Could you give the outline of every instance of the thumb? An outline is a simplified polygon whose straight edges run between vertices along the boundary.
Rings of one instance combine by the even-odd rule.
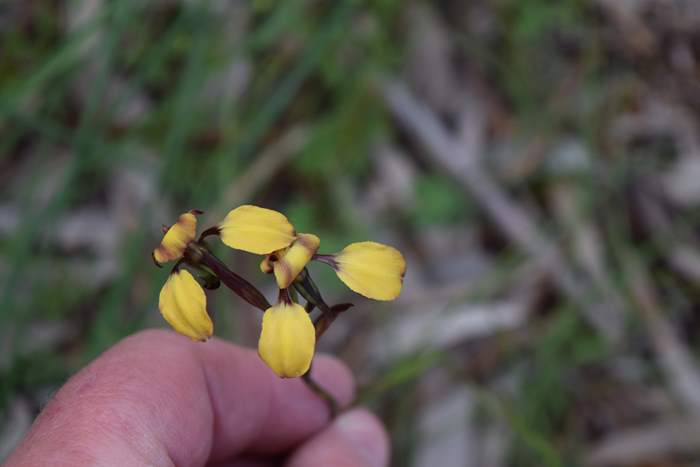
[[[321,465],[331,465],[335,467],[387,467],[389,458],[389,442],[385,431],[378,419],[368,411],[361,409],[355,409],[340,416],[327,428],[309,440],[297,449],[289,459],[285,467],[309,467]]]

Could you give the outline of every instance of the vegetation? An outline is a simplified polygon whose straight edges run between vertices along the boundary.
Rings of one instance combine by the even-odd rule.
[[[319,233],[326,254],[368,237],[396,246],[407,255],[408,267],[403,295],[396,303],[380,304],[352,297],[355,307],[322,339],[321,347],[340,356],[355,370],[361,385],[359,400],[379,412],[394,437],[394,465],[566,466],[571,465],[694,465],[700,455],[700,372],[697,363],[700,270],[699,215],[700,142],[698,135],[700,16],[689,2],[596,0],[340,1],[75,1],[38,0],[0,4],[0,439],[1,460],[53,392],[71,373],[125,336],[148,327],[165,326],[157,310],[157,296],[168,272],[154,267],[149,256],[165,225],[190,208],[203,209],[203,224],[212,225],[238,204],[251,203],[283,211],[299,231]],[[231,294],[219,293],[210,300],[218,336],[254,346],[259,315]],[[272,298],[255,259],[222,249],[220,253]],[[331,271],[319,266],[313,273],[334,304],[350,297]]]

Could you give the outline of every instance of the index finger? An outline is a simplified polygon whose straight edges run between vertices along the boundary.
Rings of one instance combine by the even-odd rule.
[[[329,414],[325,404],[298,379],[284,380],[277,377],[261,362],[255,352],[215,339],[205,343],[194,343],[169,331],[145,331],[122,341],[73,377],[56,395],[38,418],[26,438],[7,461],[6,467],[21,465],[48,465],[47,460],[59,465],[130,465],[147,463],[151,465],[203,465],[207,462],[229,458],[243,452],[274,454],[286,450],[312,435],[328,422]],[[353,397],[353,381],[349,371],[335,359],[316,357],[313,376],[345,406]]]

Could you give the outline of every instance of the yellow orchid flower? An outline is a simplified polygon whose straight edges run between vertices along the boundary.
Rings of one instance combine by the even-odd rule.
[[[284,215],[276,211],[251,205],[244,205],[230,211],[218,227],[222,242],[232,248],[252,253],[267,255],[260,267],[266,273],[274,272],[279,289],[286,289],[294,280],[312,258],[319,247],[320,240],[317,236],[310,234],[297,234],[293,226]]]
[[[258,345],[258,353],[265,363],[280,377],[287,378],[302,376],[309,370],[314,354],[316,336],[314,326],[308,314],[303,307],[295,303],[281,300],[278,304],[266,310],[263,316],[261,332]]]
[[[186,248],[189,243],[194,240],[196,232],[197,220],[195,215],[202,212],[194,209],[179,216],[177,222],[168,229],[158,247],[153,250],[152,256],[155,262],[159,265],[182,258]]]
[[[180,215],[176,223],[165,231],[163,238],[151,255],[158,266],[170,261],[177,261],[159,296],[159,309],[165,320],[178,332],[194,340],[206,340],[213,335],[213,323],[207,311],[207,300],[202,286],[184,266],[195,269],[208,289],[217,288],[221,282],[247,302],[264,312],[258,346],[259,355],[276,375],[286,378],[304,376],[306,381],[314,354],[316,341],[340,314],[353,305],[345,303],[328,306],[306,268],[309,261],[316,260],[331,265],[342,282],[355,292],[375,300],[394,300],[400,293],[407,265],[401,253],[391,246],[369,241],[350,244],[338,253],[331,255],[318,254],[320,238],[310,233],[298,233],[286,217],[279,212],[251,205],[244,205],[230,211],[221,223],[204,231],[196,239],[197,217],[200,211],[192,210]],[[231,270],[211,252],[204,238],[218,234],[223,243],[232,248],[266,256],[260,266],[263,272],[273,274],[280,291],[278,303],[272,306],[256,287]],[[288,291],[291,286],[306,300],[305,308],[293,302]]]
[[[306,267],[310,261],[317,260],[332,266],[342,282],[355,292],[375,300],[392,300],[399,297],[407,265],[401,253],[391,246],[369,241],[353,243],[334,255],[318,254],[320,238],[310,233],[299,233],[284,215],[275,211],[251,205],[244,205],[230,211],[221,223],[203,231],[197,239],[197,209],[181,214],[176,223],[165,230],[162,240],[152,253],[153,260],[159,266],[171,261],[177,261],[159,294],[159,312],[175,331],[197,341],[205,341],[213,335],[213,322],[207,310],[207,298],[203,288],[213,290],[224,284],[242,299],[263,312],[258,348],[259,356],[275,374],[283,378],[301,377],[307,386],[327,402],[331,414],[337,413],[337,404],[332,396],[312,378],[310,371],[317,339],[322,336],[338,316],[352,307],[352,303],[327,304]],[[212,252],[206,239],[215,234],[229,247],[265,256],[260,266],[263,272],[273,274],[280,291],[277,305],[272,306],[255,286],[234,272]],[[305,307],[293,302],[290,287],[305,300]],[[198,280],[187,270],[185,266],[196,272]]]
[[[394,248],[380,243],[368,241],[351,244],[335,255],[316,255],[321,240],[313,234],[296,234],[294,227],[284,215],[275,211],[250,205],[244,205],[231,211],[219,225],[222,241],[230,247],[253,253],[266,255],[260,266],[261,270],[266,273],[274,273],[278,287],[282,289],[288,288],[311,260],[316,259],[326,263],[335,269],[338,276],[350,289],[371,299],[387,301],[397,298],[400,293],[406,269],[406,263],[401,253]]]
[[[166,321],[172,326],[174,330],[194,340],[201,341],[206,340],[213,335],[213,323],[206,309],[206,297],[203,289],[188,270],[181,269],[173,271],[161,290],[159,298],[159,310]]]

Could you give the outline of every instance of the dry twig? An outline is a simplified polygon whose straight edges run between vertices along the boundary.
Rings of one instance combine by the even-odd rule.
[[[579,306],[592,326],[612,342],[619,341],[623,330],[623,315],[621,310],[608,303],[591,303],[589,291],[566,263],[556,244],[539,232],[530,215],[503,191],[495,180],[478,164],[473,148],[467,147],[459,140],[450,135],[434,114],[417,100],[403,84],[396,82],[386,82],[382,89],[383,97],[396,120],[425,148],[430,162],[457,182],[460,187],[477,201],[498,227],[513,243],[530,255],[546,264],[553,282],[562,293]]]

